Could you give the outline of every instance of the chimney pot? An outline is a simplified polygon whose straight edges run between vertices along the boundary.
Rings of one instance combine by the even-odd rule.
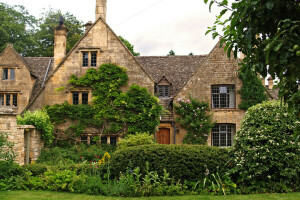
[[[92,22],[90,21],[86,23],[85,26],[85,32],[87,32],[90,28],[92,26]]]

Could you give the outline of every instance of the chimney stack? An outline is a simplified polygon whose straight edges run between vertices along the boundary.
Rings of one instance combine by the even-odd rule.
[[[273,78],[270,76],[268,79],[268,87],[269,89],[273,89],[273,85],[274,87],[273,82]]]
[[[106,15],[107,5],[106,7],[107,0],[96,0],[96,19],[97,21],[100,16],[106,23]]]
[[[87,32],[92,25],[92,22],[90,21],[86,23],[85,26],[85,32]]]
[[[57,66],[66,55],[66,50],[67,36],[67,32],[68,30],[66,26],[62,24],[61,24],[57,26],[56,25],[54,32],[54,67],[58,67]]]

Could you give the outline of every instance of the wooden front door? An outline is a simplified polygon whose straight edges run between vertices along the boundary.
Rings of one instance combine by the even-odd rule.
[[[160,144],[170,144],[170,129],[164,128],[160,128],[158,132],[156,134],[156,141]]]

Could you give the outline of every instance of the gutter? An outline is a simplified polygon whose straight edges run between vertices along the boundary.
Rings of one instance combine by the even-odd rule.
[[[43,87],[46,79],[48,75],[50,66],[51,66],[52,61],[51,57],[48,65],[47,70],[47,72],[46,70],[45,76],[42,83],[42,87]]]

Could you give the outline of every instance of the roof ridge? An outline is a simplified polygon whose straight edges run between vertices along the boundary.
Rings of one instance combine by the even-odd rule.
[[[210,54],[203,54],[201,55],[182,55],[168,56],[135,56],[136,58],[143,57],[171,57],[169,58],[176,57],[193,57],[206,56]]]

